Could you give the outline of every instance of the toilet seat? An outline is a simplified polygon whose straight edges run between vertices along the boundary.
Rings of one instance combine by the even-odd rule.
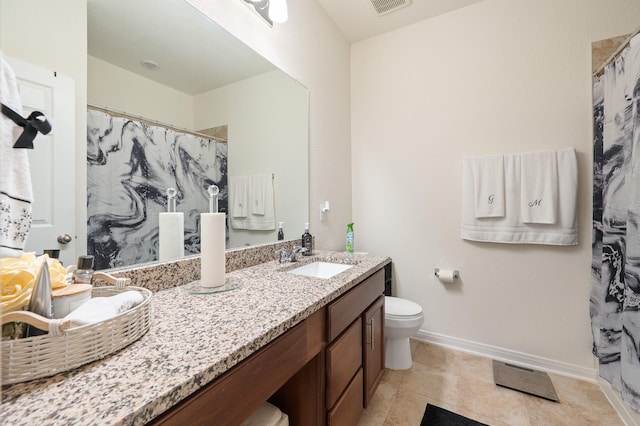
[[[385,315],[387,318],[406,319],[413,319],[422,316],[422,307],[417,303],[397,297],[385,296]]]
[[[385,312],[385,318],[387,319],[394,320],[392,319],[401,320],[408,320],[419,319],[423,317],[422,313],[415,315],[400,315],[386,314]]]

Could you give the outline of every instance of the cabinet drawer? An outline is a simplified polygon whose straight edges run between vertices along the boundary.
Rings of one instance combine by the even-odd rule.
[[[327,420],[328,425],[333,426],[352,426],[357,424],[363,412],[363,375],[361,368],[351,382],[342,396],[338,401],[333,409],[329,412]]]
[[[326,354],[327,377],[326,392],[328,408],[332,407],[362,364],[362,322],[359,317],[335,342],[328,347]]]
[[[347,328],[355,318],[359,317],[365,309],[373,303],[384,291],[384,268],[380,270],[329,305],[327,309],[328,315],[328,341],[331,342]]]

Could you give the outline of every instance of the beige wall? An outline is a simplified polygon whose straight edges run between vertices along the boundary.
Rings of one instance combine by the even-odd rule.
[[[593,41],[631,32],[640,22],[640,3],[630,0],[599,1],[595,0],[486,0],[466,8],[352,45],[352,148],[353,208],[358,249],[389,255],[394,259],[396,294],[422,304],[426,318],[420,334],[427,339],[445,337],[478,350],[551,361],[556,367],[578,374],[595,376],[591,345],[589,306],[591,239],[592,126],[590,49]],[[578,151],[579,175],[578,217],[580,245],[571,247],[477,243],[459,239],[460,211],[461,159],[465,156],[528,151],[572,147]],[[454,285],[442,285],[433,275],[434,268],[459,269],[462,278]]]

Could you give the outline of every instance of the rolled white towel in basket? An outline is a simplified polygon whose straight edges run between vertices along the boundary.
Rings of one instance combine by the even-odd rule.
[[[89,300],[64,317],[65,320],[71,320],[73,326],[79,326],[92,324],[107,320],[140,304],[145,300],[140,292],[134,290],[130,290],[110,297],[96,297]]]

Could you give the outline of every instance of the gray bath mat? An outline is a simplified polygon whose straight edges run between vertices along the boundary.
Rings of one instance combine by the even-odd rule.
[[[557,395],[548,374],[527,368],[493,360],[493,364],[494,380],[497,385],[509,388],[552,401],[558,402]]]

